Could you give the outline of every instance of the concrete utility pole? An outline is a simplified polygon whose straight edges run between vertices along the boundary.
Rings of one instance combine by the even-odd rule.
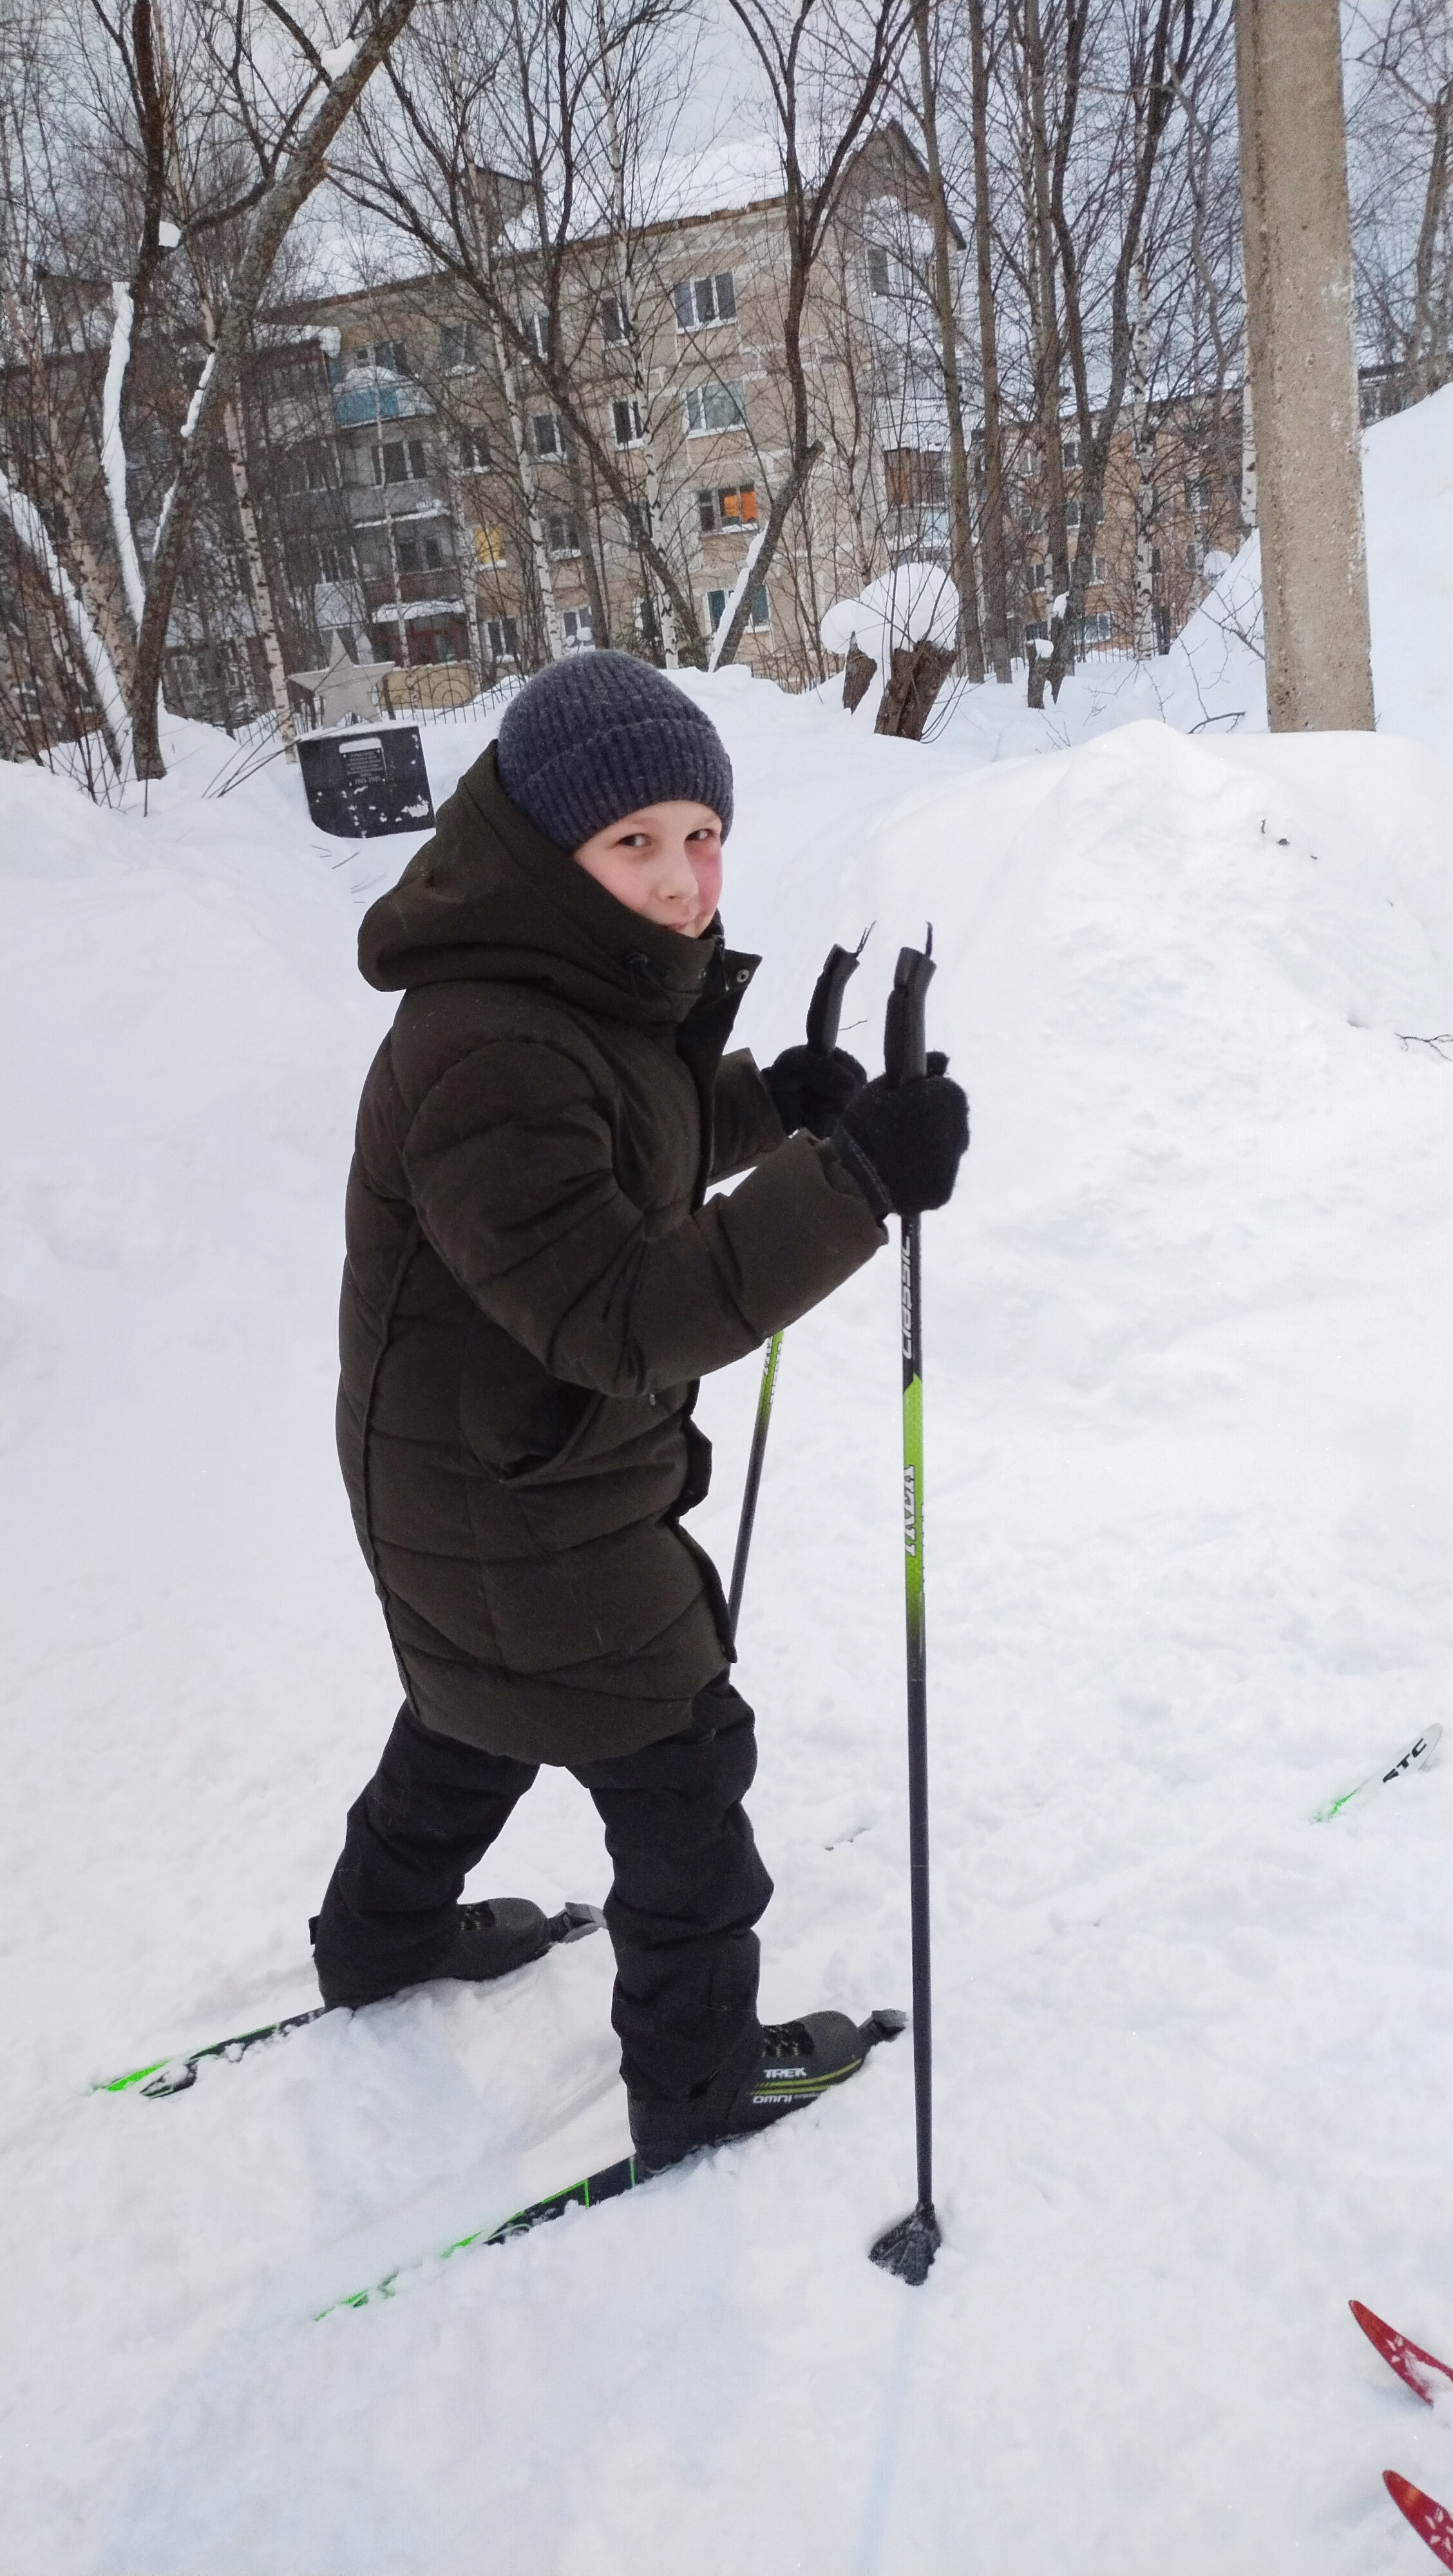
[[[1338,0],[1237,0],[1237,80],[1250,372],[1254,401],[1269,712],[1271,731],[1374,728],[1371,667]]]

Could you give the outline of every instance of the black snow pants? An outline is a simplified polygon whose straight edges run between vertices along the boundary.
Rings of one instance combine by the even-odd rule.
[[[615,1878],[604,1911],[617,1965],[612,2020],[622,2046],[622,2074],[648,2130],[657,2104],[663,2132],[685,2122],[708,2135],[716,2108],[733,2097],[761,2045],[756,2010],[759,1946],[754,1929],[773,1892],[741,1801],[756,1771],[754,1713],[724,1673],[697,1693],[688,1729],[627,1756],[571,1767],[601,1814]],[[454,1911],[465,1881],[536,1777],[536,1767],[427,1730],[405,1706],[397,1719],[374,1777],[349,1812],[345,1844],[318,1917],[314,1956],[331,1986],[385,1993],[434,1974],[449,1945]]]

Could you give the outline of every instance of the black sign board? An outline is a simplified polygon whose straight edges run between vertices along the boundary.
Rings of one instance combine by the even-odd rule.
[[[356,838],[425,830],[435,818],[418,725],[386,725],[377,727],[347,726],[299,737],[297,747],[311,818],[320,829],[339,836]]]

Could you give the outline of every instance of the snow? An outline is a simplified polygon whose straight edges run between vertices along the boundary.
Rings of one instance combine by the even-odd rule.
[[[1453,758],[1453,385],[1368,430],[1363,437],[1364,494],[1376,704],[1380,731],[1409,736]],[[1146,719],[1163,720],[1186,732],[1263,733],[1267,724],[1261,633],[1259,538],[1250,538],[1166,654],[1139,665],[1125,656],[1093,656],[1064,684],[1058,704],[1036,715],[1023,704],[1023,687],[967,689],[934,717],[942,737],[981,757],[1009,757],[1083,740],[1092,733]]]
[[[749,542],[736,580],[726,599],[714,633],[707,664],[708,670],[714,673],[717,669],[719,656],[738,608],[753,582],[757,562],[767,531],[765,521]]]
[[[0,509],[8,518],[20,543],[26,547],[43,573],[66,618],[95,688],[96,695],[124,765],[129,757],[130,731],[129,714],[113,663],[81,597],[56,553],[41,513],[0,468]]]
[[[101,459],[114,537],[133,623],[139,631],[145,606],[145,585],[138,559],[129,508],[127,468],[121,413],[126,373],[130,357],[135,305],[130,288],[123,280],[112,283],[114,317],[104,381]]]
[[[891,679],[893,651],[926,639],[951,648],[958,632],[959,594],[948,574],[933,562],[907,561],[869,583],[861,595],[836,602],[821,619],[820,638],[826,651],[845,657],[855,644],[875,665],[875,676],[851,715],[857,731],[871,732]]]
[[[772,2134],[503,2251],[429,2254],[625,2147],[602,1938],[553,1954],[498,1991],[439,1990],[324,2023],[164,2103],[88,2090],[98,2080],[309,2003],[306,1924],[397,1702],[385,1637],[336,1477],[331,1418],[342,1190],[358,1084],[390,1013],[353,969],[356,921],[416,845],[324,841],[281,763],[212,798],[229,746],[198,728],[169,727],[170,778],[110,813],[38,770],[1,768],[9,1073],[6,1256],[8,2086],[0,2206],[11,2354],[4,2563],[77,2576],[926,2576],[1229,2576],[1258,2568],[1410,2576],[1429,2562],[1380,2486],[1387,2465],[1453,2497],[1451,2425],[1401,2391],[1345,2314],[1355,2294],[1433,2351],[1453,2344],[1444,2074],[1453,2017],[1449,1755],[1325,1826],[1312,1813],[1447,1712],[1453,774],[1437,744],[1400,735],[1279,738],[1134,722],[1032,757],[993,757],[967,726],[926,747],[884,740],[734,670],[682,680],[721,723],[738,773],[725,907],[732,938],[764,953],[742,1032],[761,1055],[795,1040],[823,952],[876,920],[843,1035],[871,1061],[897,946],[935,925],[931,1029],[971,1092],[975,1142],[953,1206],[925,1221],[927,1529],[939,2200],[945,2248],[920,2292],[874,2270],[865,2248],[913,2197],[910,2044]],[[744,1617],[742,1683],[758,1708],[763,1762],[750,1807],[779,1891],[764,1924],[766,2014],[908,2002],[896,1257],[889,1251],[786,1338]],[[567,1777],[542,1775],[471,1889],[600,1900],[607,1878],[593,1808]],[[693,1526],[728,1557],[759,1371],[750,1360],[704,1388],[718,1482]],[[492,730],[490,708],[424,731],[436,801]],[[314,2321],[317,2309],[404,2264],[395,2300]]]

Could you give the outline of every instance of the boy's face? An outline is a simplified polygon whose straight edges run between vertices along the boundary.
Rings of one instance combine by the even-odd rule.
[[[573,856],[584,869],[626,908],[658,925],[694,938],[707,928],[719,906],[723,864],[720,819],[710,808],[687,800],[656,803],[627,815],[577,848]]]

